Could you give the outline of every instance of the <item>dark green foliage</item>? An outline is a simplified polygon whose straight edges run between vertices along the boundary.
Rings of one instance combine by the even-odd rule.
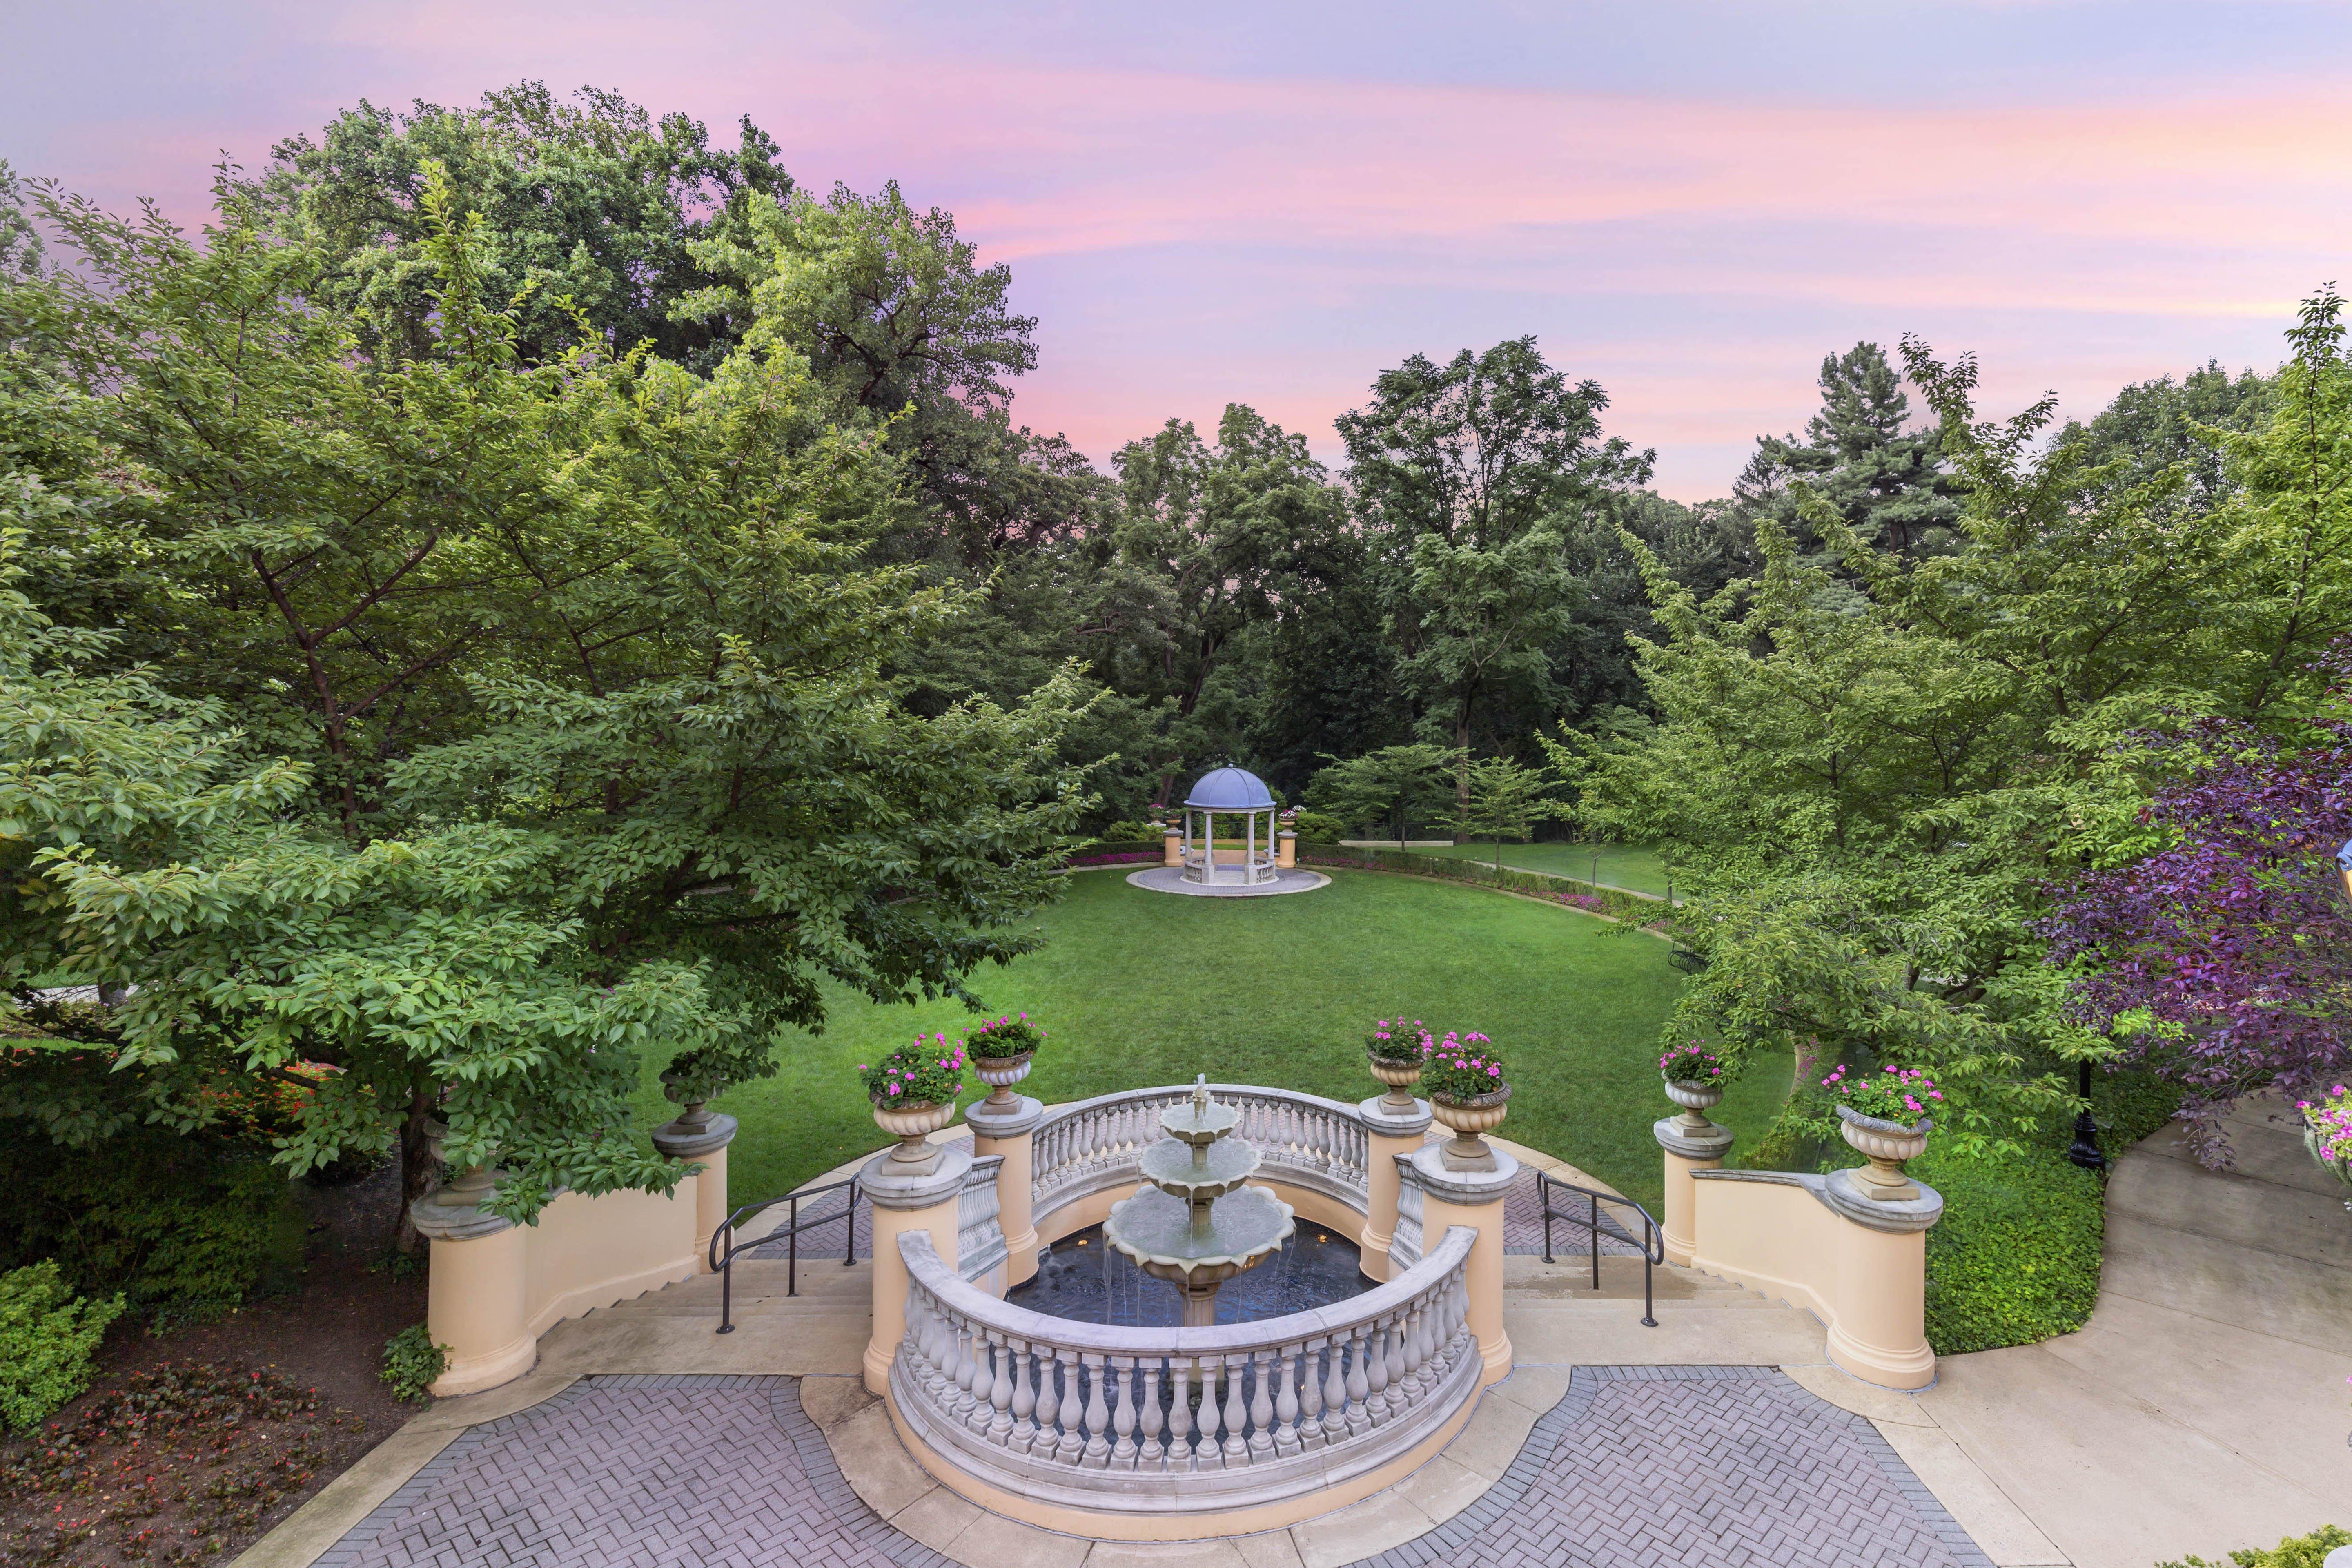
[[[47,1261],[0,1274],[0,1422],[19,1431],[29,1430],[89,1386],[90,1359],[109,1326],[125,1309],[121,1296],[101,1300],[76,1296],[61,1279],[56,1264]]]
[[[419,1402],[430,1401],[429,1386],[446,1371],[448,1347],[433,1342],[427,1324],[417,1323],[393,1335],[384,1345],[380,1378],[399,1400]]]
[[[2352,1543],[2352,1531],[2330,1523],[2302,1538],[2283,1538],[2275,1548],[2249,1547],[2230,1552],[2226,1564],[2214,1563],[2196,1555],[2158,1564],[2156,1568],[2320,1568],[2332,1550]]]
[[[288,1288],[302,1266],[306,1223],[283,1171],[270,1163],[267,1146],[214,1135],[184,1137],[154,1125],[132,1127],[87,1149],[62,1148],[17,1121],[0,1121],[0,1183],[13,1196],[0,1210],[0,1268],[51,1258],[76,1289],[90,1296],[122,1294],[131,1310],[153,1323],[215,1319],[260,1292]]]
[[[1822,543],[1801,511],[1791,484],[1807,482],[1857,539],[1879,549],[1902,553],[1940,553],[1957,547],[1962,481],[1946,464],[1942,434],[1934,423],[1906,430],[1909,405],[1901,376],[1878,344],[1864,342],[1842,355],[1826,355],[1819,371],[1823,406],[1808,423],[1804,437],[1762,437],[1738,486],[1738,498],[1753,517],[1767,517],[1811,549]]]

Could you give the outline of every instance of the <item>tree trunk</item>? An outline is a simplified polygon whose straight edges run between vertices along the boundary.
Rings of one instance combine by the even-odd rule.
[[[428,1127],[435,1100],[428,1086],[414,1089],[399,1137],[400,1176],[402,1194],[395,1245],[400,1254],[416,1258],[427,1249],[427,1239],[415,1228],[412,1216],[413,1205],[435,1188],[436,1173],[428,1143]]]
[[[1458,752],[1456,784],[1456,826],[1453,840],[1457,845],[1466,842],[1470,799],[1469,748],[1471,729],[1470,703],[1466,700],[1462,706],[1456,729]]]

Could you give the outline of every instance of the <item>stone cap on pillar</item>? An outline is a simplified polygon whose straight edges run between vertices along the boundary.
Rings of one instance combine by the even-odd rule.
[[[1685,1125],[1678,1117],[1669,1117],[1654,1123],[1654,1134],[1662,1149],[1679,1157],[1695,1160],[1720,1160],[1727,1155],[1737,1137],[1731,1130],[1711,1123],[1706,1131],[1696,1131]]]
[[[1890,1201],[1868,1196],[1853,1180],[1851,1170],[1842,1170],[1826,1174],[1767,1171],[1700,1170],[1689,1173],[1694,1180],[1760,1183],[1804,1187],[1834,1213],[1867,1228],[1891,1234],[1909,1234],[1927,1230],[1940,1219],[1945,1202],[1936,1190],[1911,1177],[1920,1194],[1916,1198]]]
[[[476,1239],[513,1228],[515,1222],[488,1212],[479,1205],[496,1196],[495,1177],[506,1173],[493,1173],[493,1181],[476,1186],[444,1185],[412,1205],[409,1216],[420,1233],[434,1240],[455,1241]]]
[[[964,1112],[965,1122],[978,1138],[1007,1139],[1031,1132],[1039,1125],[1045,1113],[1043,1102],[1034,1097],[1018,1096],[1013,1105],[1000,1109],[992,1107],[984,1099],[967,1107]]]
[[[1412,1110],[1409,1112],[1397,1111],[1387,1103],[1384,1096],[1375,1096],[1360,1102],[1358,1110],[1368,1131],[1378,1135],[1394,1137],[1419,1137],[1433,1124],[1433,1113],[1428,1100],[1414,1099]]]
[[[692,1160],[726,1148],[739,1131],[738,1120],[729,1115],[705,1113],[699,1121],[690,1122],[683,1117],[651,1130],[650,1138],[657,1151],[669,1159]]]
[[[1519,1162],[1505,1149],[1494,1148],[1496,1168],[1491,1171],[1459,1171],[1447,1169],[1443,1162],[1443,1144],[1426,1144],[1409,1157],[1415,1184],[1430,1197],[1465,1207],[1502,1200],[1520,1170]]]
[[[937,1145],[939,1160],[928,1174],[906,1175],[891,1171],[890,1151],[886,1150],[866,1162],[857,1173],[858,1190],[877,1208],[892,1210],[922,1210],[952,1198],[963,1187],[975,1158],[971,1145],[960,1141]]]

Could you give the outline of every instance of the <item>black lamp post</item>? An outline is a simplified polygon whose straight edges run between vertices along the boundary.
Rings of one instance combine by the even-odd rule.
[[[2088,1102],[2091,1090],[2091,1063],[2085,1059],[2079,1063],[2078,1091],[2085,1102],[2074,1124],[2074,1141],[2067,1152],[2067,1159],[2080,1167],[2092,1170],[2105,1170],[2109,1161],[2098,1143],[2098,1127]]]

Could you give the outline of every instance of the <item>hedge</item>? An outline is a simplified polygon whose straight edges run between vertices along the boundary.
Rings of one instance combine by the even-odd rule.
[[[1300,864],[1329,868],[1381,870],[1466,883],[1525,895],[1606,916],[1629,926],[1658,926],[1668,919],[1664,902],[1570,877],[1505,868],[1456,858],[1422,855],[1406,851],[1302,843],[1297,855]]]

